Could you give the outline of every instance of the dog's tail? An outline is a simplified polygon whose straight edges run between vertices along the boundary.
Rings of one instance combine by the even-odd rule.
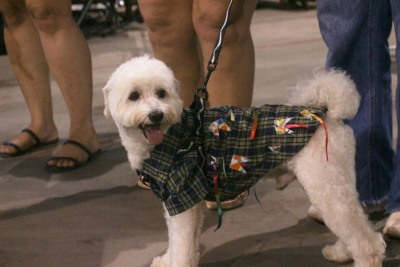
[[[317,69],[314,74],[314,78],[308,81],[299,84],[294,88],[289,91],[289,105],[298,105],[312,107],[326,107],[328,110],[326,116],[333,119],[350,119],[354,117],[358,109],[360,102],[360,96],[357,91],[355,84],[344,72],[333,69],[327,70]]]

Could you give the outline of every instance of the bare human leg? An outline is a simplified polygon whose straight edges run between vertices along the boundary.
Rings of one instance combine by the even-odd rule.
[[[184,106],[189,106],[193,99],[194,92],[200,85],[202,73],[201,61],[199,58],[199,51],[197,39],[193,26],[192,17],[192,1],[185,1],[173,0],[168,2],[168,4],[161,0],[149,0],[143,1],[139,0],[139,6],[148,28],[149,37],[153,48],[154,56],[167,64],[173,71],[181,86],[180,94],[184,102]]]
[[[244,107],[250,107],[252,100],[254,82],[255,60],[254,47],[250,30],[250,25],[252,17],[257,1],[253,0],[234,1],[227,28],[219,60],[218,65],[209,82],[208,89],[210,96],[210,106],[226,105]],[[205,70],[213,50],[219,33],[224,20],[229,1],[225,0],[194,0],[193,17],[195,30],[199,40],[204,61],[203,64]]]
[[[58,138],[58,133],[52,117],[52,109],[48,67],[44,56],[43,51],[38,34],[29,16],[25,7],[24,1],[20,0],[14,1],[4,1],[0,2],[0,10],[3,16],[5,23],[5,40],[7,47],[9,59],[13,70],[21,89],[31,116],[31,121],[27,128],[34,132],[42,143],[53,141]],[[8,141],[14,144],[23,150],[26,150],[35,145],[35,141],[26,132],[21,134]],[[3,145],[0,148],[0,152],[11,155],[17,152],[13,146]]]
[[[61,90],[70,115],[70,132],[69,139],[76,141],[83,145],[92,153],[98,151],[100,145],[92,121],[92,71],[90,52],[86,40],[74,21],[71,12],[71,0],[65,0],[54,1],[50,0],[37,1],[33,0],[26,0],[27,8],[38,31],[46,59],[50,69]],[[79,162],[85,162],[88,158],[88,154],[80,148],[72,144],[66,144],[54,155],[61,158],[48,161],[47,165],[62,167],[73,167],[77,163],[62,157],[70,157],[75,159]]]

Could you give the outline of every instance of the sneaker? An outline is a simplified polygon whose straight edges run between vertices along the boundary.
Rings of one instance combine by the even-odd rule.
[[[386,222],[386,224],[383,230],[383,233],[389,237],[400,238],[400,211],[399,211],[392,213],[389,217]]]
[[[246,191],[240,194],[233,199],[227,200],[221,202],[221,208],[224,210],[228,210],[233,209],[239,207],[243,205],[248,196],[248,192]],[[206,201],[206,205],[208,209],[212,210],[216,210],[217,208],[217,202],[213,201]]]
[[[321,215],[313,205],[311,205],[308,210],[307,212],[308,216],[315,220],[316,221],[320,223],[324,223],[323,219]]]

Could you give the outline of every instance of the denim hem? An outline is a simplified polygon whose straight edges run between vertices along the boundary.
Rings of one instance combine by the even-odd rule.
[[[400,212],[400,207],[392,208],[394,209],[389,209],[388,205],[386,208],[386,212],[389,214],[391,214],[395,212]]]
[[[388,195],[385,195],[385,196],[378,200],[374,200],[362,201],[361,203],[364,208],[368,207],[369,206],[371,207],[382,206],[382,208],[386,209],[388,205]]]
[[[390,214],[397,212],[400,212],[400,208],[395,208],[395,209],[388,211],[386,212]]]

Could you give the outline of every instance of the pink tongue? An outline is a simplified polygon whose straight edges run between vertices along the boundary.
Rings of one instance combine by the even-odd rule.
[[[157,145],[161,143],[162,143],[163,139],[163,135],[159,127],[155,127],[149,126],[145,128],[145,133],[148,140],[152,145]]]

